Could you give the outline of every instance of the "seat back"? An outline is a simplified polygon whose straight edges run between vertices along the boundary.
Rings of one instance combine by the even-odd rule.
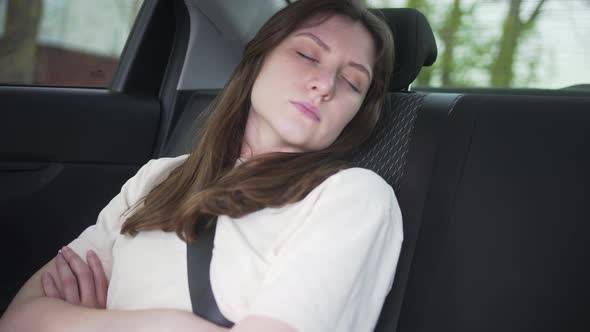
[[[395,191],[402,212],[404,239],[398,262],[393,286],[384,303],[378,323],[375,331],[396,331],[405,295],[405,291],[410,275],[416,245],[421,228],[427,195],[430,189],[430,183],[443,129],[452,110],[462,96],[455,94],[425,94],[391,93],[385,106],[384,115],[367,145],[367,149],[356,156],[358,166],[374,170],[391,184]]]
[[[590,197],[590,98],[467,95],[460,99],[444,126],[440,151],[436,161],[400,318],[398,331],[590,331],[590,316],[587,311],[590,293],[590,205],[587,201]]]
[[[435,97],[407,91],[411,82],[415,79],[422,67],[430,65],[434,62],[437,52],[433,34],[425,17],[415,9],[388,9],[377,13],[387,19],[394,34],[397,52],[393,77],[390,87],[391,92],[386,98],[382,115],[371,137],[354,156],[352,162],[357,166],[371,169],[381,176],[393,187],[400,202],[404,221],[404,241],[393,287],[383,307],[377,328],[378,331],[392,331],[397,325],[415,244],[417,237],[430,173],[437,148],[436,131],[459,96],[452,94],[442,95]],[[210,91],[197,91],[192,94],[178,118],[179,119],[163,151],[162,156],[175,156],[189,152],[202,115],[216,95]]]

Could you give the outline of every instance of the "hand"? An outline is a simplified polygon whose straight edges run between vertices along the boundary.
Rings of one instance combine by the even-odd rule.
[[[57,271],[57,277],[47,272],[42,277],[42,286],[46,296],[61,299],[71,304],[94,308],[105,309],[108,286],[108,282],[101,262],[98,256],[91,249],[87,254],[86,262],[72,250],[64,246],[58,254],[55,260]]]

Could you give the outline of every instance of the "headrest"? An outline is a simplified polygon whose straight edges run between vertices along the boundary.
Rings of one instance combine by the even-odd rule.
[[[437,48],[436,43],[432,29],[426,18],[422,13],[415,9],[409,8],[388,8],[384,9],[371,9],[372,12],[381,17],[387,22],[391,29],[394,37],[395,47],[395,59],[393,76],[389,87],[389,91],[395,91],[406,90],[418,75],[423,66],[430,66],[435,62],[437,55]]]

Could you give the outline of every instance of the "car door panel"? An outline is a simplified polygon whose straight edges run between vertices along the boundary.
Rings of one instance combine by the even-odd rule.
[[[105,90],[77,89],[2,87],[0,92],[3,108],[0,125],[0,219],[3,229],[0,247],[5,257],[4,261],[12,272],[0,277],[0,306],[5,307],[18,289],[30,274],[52,258],[61,246],[66,245],[84,229],[95,222],[100,209],[118,192],[124,181],[133,175],[151,156],[154,143],[158,133],[160,107],[156,98],[130,96]]]
[[[183,1],[144,0],[124,48],[118,60],[118,65],[110,86],[103,89],[91,88],[27,86],[0,86],[0,222],[3,228],[0,245],[8,272],[0,276],[0,313],[4,310],[24,282],[62,247],[72,241],[88,226],[94,224],[100,211],[120,190],[125,181],[134,175],[140,167],[156,154],[159,139],[167,129],[162,125],[163,111],[169,108],[168,101],[163,101],[161,95],[174,89],[178,75],[168,72],[172,61],[175,67],[180,67],[184,57],[170,56],[181,51],[187,42],[181,37],[186,27],[186,11]]]

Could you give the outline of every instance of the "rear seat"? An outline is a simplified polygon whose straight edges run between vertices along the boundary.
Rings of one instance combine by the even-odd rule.
[[[590,263],[590,177],[590,98],[466,95],[459,100],[445,123],[424,212],[421,227],[397,331],[589,331]]]
[[[407,280],[428,186],[429,175],[431,171],[437,144],[437,127],[446,117],[459,95],[451,94],[432,96],[408,91],[409,85],[416,77],[422,67],[431,65],[436,60],[437,50],[433,33],[425,17],[415,9],[389,9],[382,11],[394,32],[396,43],[396,59],[393,79],[389,89],[394,92],[388,94],[384,105],[385,109],[372,137],[355,156],[353,162],[358,166],[371,169],[383,177],[395,190],[401,205],[404,221],[404,242],[393,288],[385,303],[377,331],[393,331],[399,319],[404,290]],[[206,91],[196,91],[190,97],[163,151],[159,156],[175,156],[189,152],[197,129],[197,118],[201,116],[218,92]]]
[[[383,11],[395,34],[398,52],[395,75],[382,117],[372,137],[352,160],[359,166],[371,169],[381,175],[396,191],[404,219],[404,242],[393,287],[384,305],[376,331],[457,331],[590,330],[586,311],[590,297],[590,269],[585,265],[589,261],[590,211],[586,202],[590,195],[589,168],[590,132],[586,130],[590,121],[590,98],[567,99],[542,97],[466,95],[447,93],[419,93],[406,91],[422,66],[432,64],[436,57],[436,46],[430,26],[424,16],[412,9],[389,9]],[[192,94],[161,156],[175,156],[189,151],[195,127],[194,122],[215,96],[215,92],[197,91]]]

